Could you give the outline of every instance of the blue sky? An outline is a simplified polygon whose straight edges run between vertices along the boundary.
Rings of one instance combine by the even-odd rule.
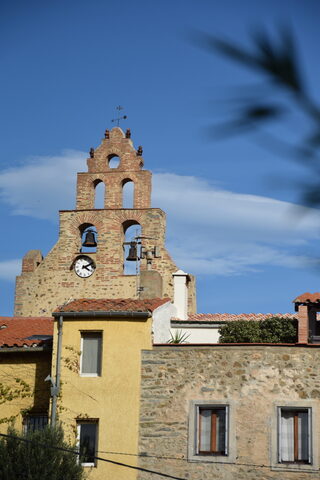
[[[316,268],[320,233],[320,217],[316,211],[297,217],[291,204],[299,202],[299,186],[307,177],[307,170],[291,160],[258,145],[258,138],[251,135],[241,135],[218,141],[208,138],[207,128],[224,120],[232,104],[227,101],[239,86],[262,83],[260,78],[222,57],[199,48],[191,39],[193,31],[203,31],[250,47],[250,30],[265,28],[274,36],[281,25],[291,25],[297,41],[302,68],[313,96],[319,101],[318,80],[320,76],[318,57],[320,3],[315,0],[261,0],[135,1],[93,0],[35,1],[3,0],[0,7],[1,107],[0,213],[2,220],[0,258],[0,315],[12,315],[14,282],[22,256],[30,249],[40,249],[45,255],[58,238],[57,209],[75,208],[75,172],[84,171],[87,152],[100,143],[105,128],[111,128],[116,105],[123,105],[128,118],[123,124],[124,128],[130,127],[135,145],[143,145],[145,166],[154,172],[153,206],[163,208],[168,214],[168,247],[180,267],[197,276],[199,312],[292,312],[291,300],[304,291],[319,291],[320,271]],[[277,132],[292,141],[303,129],[303,119],[294,116],[290,124],[277,126]]]

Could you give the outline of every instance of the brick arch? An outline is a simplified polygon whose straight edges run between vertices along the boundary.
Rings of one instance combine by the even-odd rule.
[[[79,227],[84,224],[91,224],[95,226],[98,232],[99,233],[103,228],[103,222],[97,217],[99,216],[94,213],[96,212],[83,212],[79,213],[74,217],[70,223],[70,230],[72,234],[77,235],[79,234]]]
[[[123,210],[119,212],[115,212],[115,216],[118,218],[119,224],[120,225],[121,223],[121,226],[124,222],[131,221],[129,220],[135,221],[140,224],[141,224],[142,218],[143,218],[143,214],[135,210],[131,211]]]

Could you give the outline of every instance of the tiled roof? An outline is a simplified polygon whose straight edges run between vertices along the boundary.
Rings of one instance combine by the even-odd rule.
[[[0,317],[0,348],[13,347],[27,347],[42,346],[51,342],[53,331],[53,317]]]
[[[315,303],[320,302],[320,293],[318,292],[312,294],[312,293],[307,292],[299,296],[294,299],[293,303]]]
[[[257,320],[255,321],[263,320],[270,317],[276,317],[295,318],[295,315],[290,313],[269,313],[265,314],[261,313],[237,314],[222,313],[208,314],[204,314],[201,313],[189,315],[188,319],[183,320],[176,318],[170,319],[173,321],[193,323],[219,322],[223,322],[245,320]]]
[[[168,298],[164,299],[156,298],[154,299],[147,299],[143,300],[133,299],[78,299],[57,308],[54,312],[89,312],[93,311],[108,312],[119,311],[126,312],[124,311],[143,312],[151,312],[160,306],[170,301]]]

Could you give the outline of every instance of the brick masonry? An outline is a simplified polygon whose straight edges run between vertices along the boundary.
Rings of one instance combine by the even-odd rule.
[[[224,346],[208,347],[177,346],[173,347],[156,347],[151,351],[142,351],[139,453],[152,457],[139,456],[140,466],[184,479],[201,480],[265,480],[278,479],[289,480],[320,479],[319,462],[320,452],[318,439],[320,432],[320,373],[319,369],[320,349],[309,347]],[[233,429],[230,433],[230,443],[234,444],[235,454],[234,463],[226,456],[223,463],[188,461],[188,443],[192,440],[188,423],[192,401],[208,401],[229,403],[233,419]],[[289,471],[289,467],[280,464],[284,471],[277,471],[272,466],[277,448],[277,430],[276,406],[285,406],[289,403],[298,406],[311,407],[315,415],[312,430],[315,442],[313,454],[314,465],[308,473],[303,472],[303,465],[295,465],[297,471]],[[138,478],[142,480],[151,480],[153,475],[140,472]]]
[[[173,299],[173,283],[172,274],[178,269],[165,247],[166,219],[165,214],[160,208],[150,208],[151,184],[151,172],[143,170],[143,159],[134,148],[131,139],[126,137],[120,128],[115,127],[106,137],[87,161],[88,173],[78,173],[77,194],[77,209],[60,211],[60,228],[58,241],[43,260],[40,250],[32,250],[25,255],[21,275],[16,279],[15,316],[27,316],[48,315],[58,306],[72,299],[83,298],[137,298],[137,276],[123,274],[124,253],[123,246],[125,231],[131,225],[140,224],[143,237],[152,237],[141,242],[147,250],[157,245],[160,255],[152,260],[151,270],[158,272],[162,279],[162,292],[157,291],[157,295]],[[94,260],[97,268],[92,276],[84,279],[77,276],[73,268],[74,262],[80,254],[81,244],[81,231],[87,225],[94,225],[98,233],[98,245],[95,253],[84,253]],[[129,180],[134,182],[134,208],[122,208],[122,187]],[[105,209],[94,209],[95,186],[102,181],[106,184]],[[196,310],[195,281],[192,276],[189,288],[189,311],[193,314]],[[110,168],[109,161],[117,155],[120,160],[118,168]],[[141,260],[141,272],[147,269],[146,260]]]

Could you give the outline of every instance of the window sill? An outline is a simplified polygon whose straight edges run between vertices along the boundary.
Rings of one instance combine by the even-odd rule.
[[[233,460],[227,455],[220,455],[212,454],[214,455],[207,454],[203,455],[199,454],[195,455],[193,455],[188,458],[188,462],[214,463],[216,462],[220,463],[224,463],[228,464],[229,463],[233,463]]]
[[[97,374],[90,374],[80,373],[79,377],[80,376],[81,377],[90,378],[94,378],[101,377],[101,375]]]
[[[271,466],[271,470],[274,471],[288,472],[292,471],[299,472],[314,473],[319,472],[319,470],[316,466],[311,464],[295,463],[279,463],[279,464]]]

